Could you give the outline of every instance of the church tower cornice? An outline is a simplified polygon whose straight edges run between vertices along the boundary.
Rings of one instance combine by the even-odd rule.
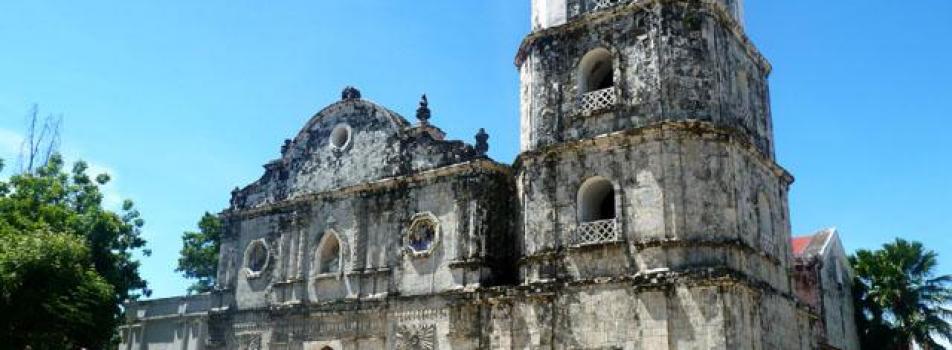
[[[592,24],[607,21],[641,12],[652,11],[652,6],[674,3],[699,3],[707,9],[709,15],[713,16],[726,28],[732,32],[735,37],[744,47],[751,59],[769,76],[773,68],[770,63],[747,35],[743,25],[723,4],[715,0],[629,0],[627,4],[620,4],[604,10],[580,14],[564,23],[542,28],[534,29],[522,40],[514,60],[515,67],[521,67],[528,55],[528,51],[543,39],[569,35],[574,32],[579,31]]]

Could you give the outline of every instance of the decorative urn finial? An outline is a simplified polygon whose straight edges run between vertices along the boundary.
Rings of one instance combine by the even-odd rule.
[[[346,86],[342,92],[342,100],[360,99],[361,98],[361,94],[359,90],[352,86]]]
[[[475,148],[477,152],[481,155],[485,155],[489,148],[488,140],[489,138],[489,134],[485,132],[484,128],[480,128],[475,136],[476,142]]]
[[[423,94],[421,98],[420,105],[416,112],[416,116],[420,121],[421,125],[427,125],[429,120],[431,116],[431,112],[428,106],[428,100],[426,94]]]

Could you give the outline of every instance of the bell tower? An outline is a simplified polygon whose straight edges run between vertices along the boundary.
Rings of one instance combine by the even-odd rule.
[[[573,283],[579,285],[607,280],[624,281],[635,290],[663,290],[662,296],[631,293],[637,298],[660,298],[669,318],[674,318],[672,305],[696,305],[698,314],[679,315],[679,321],[701,326],[707,333],[685,341],[669,323],[663,344],[684,342],[704,348],[751,349],[811,349],[810,322],[791,295],[790,223],[786,196],[794,178],[775,161],[767,79],[772,68],[744,33],[742,0],[532,0],[532,31],[524,40],[515,59],[521,78],[521,153],[516,163],[519,198],[522,207],[520,276],[523,284]],[[769,328],[770,323],[789,325],[783,329]]]

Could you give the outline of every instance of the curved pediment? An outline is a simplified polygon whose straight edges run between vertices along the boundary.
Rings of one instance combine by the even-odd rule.
[[[294,139],[287,140],[281,149],[282,157],[267,164],[265,174],[254,183],[232,194],[232,209],[251,208],[305,195],[327,192],[378,180],[397,177],[481,158],[484,152],[460,141],[444,141],[442,131],[426,122],[425,118],[415,126],[395,112],[352,94],[348,97],[346,90],[344,98],[320,111],[308,121]],[[429,112],[424,101],[421,107],[428,117]]]

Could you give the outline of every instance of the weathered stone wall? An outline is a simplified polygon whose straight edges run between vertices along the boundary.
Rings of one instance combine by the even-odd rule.
[[[686,279],[674,284],[670,281],[598,282],[559,287],[547,292],[533,292],[495,302],[492,308],[492,318],[488,327],[491,333],[490,348],[497,349],[787,349],[805,350],[814,348],[815,342],[809,335],[810,320],[806,314],[800,314],[786,296],[752,287],[744,282],[719,279],[710,281]]]
[[[793,178],[774,161],[767,82],[770,66],[751,45],[735,17],[736,13],[706,1],[638,1],[569,16],[569,23],[535,31],[524,41],[517,59],[522,81],[522,152],[515,166],[521,203],[522,257],[520,264],[521,280],[531,286],[559,282],[586,285],[583,295],[552,302],[569,306],[564,323],[554,322],[552,347],[585,348],[812,349],[815,345],[809,311],[797,305],[790,286],[790,223],[786,196]],[[590,234],[592,223],[582,220],[582,191],[591,178],[603,178],[612,182],[617,209],[613,217],[621,237],[578,247],[576,235]],[[640,309],[626,303],[641,299],[643,290],[616,289],[609,284],[587,283],[618,278],[635,280],[656,274],[694,277],[688,281],[676,279],[661,294],[647,294],[652,303]],[[610,85],[593,89],[587,82],[592,56],[611,65]],[[640,336],[629,336],[637,326],[618,330],[615,320],[633,325],[650,320]],[[533,336],[511,334],[508,341],[520,344]],[[717,282],[726,278],[737,282],[726,289]],[[584,5],[590,2],[570,0],[568,6]],[[797,325],[774,330],[774,324]]]
[[[443,141],[442,131],[428,124],[412,126],[399,116],[364,100],[346,99],[318,113],[295,139],[282,148],[282,158],[266,165],[266,174],[257,182],[233,193],[232,207],[222,214],[226,224],[220,260],[217,306],[211,313],[210,343],[217,347],[244,348],[256,344],[289,345],[321,348],[332,343],[349,348],[359,345],[378,347],[392,330],[383,326],[384,319],[373,318],[380,310],[365,310],[363,305],[385,304],[384,314],[400,307],[412,309],[419,302],[444,302],[430,296],[512,283],[516,239],[512,225],[515,213],[514,186],[510,169],[483,157],[478,149],[457,141]],[[407,239],[412,224],[421,217],[434,224],[435,234],[429,249],[424,252],[409,251]],[[336,240],[340,248],[340,269],[325,273],[320,268],[323,245]],[[264,246],[268,256],[259,272],[251,269],[253,247]],[[335,145],[334,131],[345,124],[349,134],[348,141]],[[351,331],[374,337],[353,342],[336,337]],[[356,330],[353,322],[366,322],[376,328]],[[410,298],[403,304],[392,298]]]
[[[858,334],[854,318],[854,307],[852,301],[852,291],[853,277],[846,253],[838,237],[834,235],[821,255],[817,257],[819,263],[818,278],[819,285],[813,287],[820,296],[818,312],[822,320],[821,324],[825,342],[831,346],[845,350],[859,350]]]
[[[395,187],[348,194],[330,193],[284,207],[276,207],[262,212],[229,216],[228,235],[223,244],[224,250],[237,252],[221,256],[233,270],[224,270],[219,274],[235,277],[223,280],[223,287],[234,287],[237,308],[244,309],[305,300],[315,303],[344,298],[377,297],[389,294],[410,295],[431,294],[451,289],[493,284],[512,279],[502,265],[511,264],[513,238],[510,228],[512,209],[508,204],[513,193],[506,168],[480,168],[492,163],[462,164],[454,177],[423,179],[417,183],[398,183]],[[414,214],[431,213],[439,223],[440,230],[431,255],[416,257],[405,253],[402,240]],[[335,234],[341,245],[342,271],[336,274],[319,274],[316,268],[318,247],[326,234]],[[248,274],[243,249],[258,239],[265,239],[272,255],[262,275]]]
[[[716,273],[690,275],[656,274],[642,278],[595,280],[567,284],[549,283],[521,288],[502,287],[484,289],[478,292],[456,291],[435,295],[429,295],[303,305],[278,309],[240,311],[221,314],[212,324],[227,325],[227,331],[217,346],[230,349],[251,349],[256,344],[269,349],[322,349],[325,345],[337,349],[699,349],[780,349],[805,350],[814,348],[814,340],[803,335],[809,334],[810,320],[807,314],[798,312],[786,296],[733,277]]]
[[[827,336],[827,343],[843,350],[859,350],[859,339],[854,317],[854,306],[852,300],[853,277],[846,253],[839,238],[831,241],[827,254],[823,256],[822,268],[820,272],[822,280],[822,287],[820,291],[823,295],[823,312],[821,316],[824,318],[825,331]]]
[[[523,282],[560,278],[574,279],[635,273],[663,268],[680,269],[729,266],[766,282],[782,291],[789,291],[789,219],[786,206],[787,181],[785,173],[739,137],[731,135],[705,124],[684,125],[678,124],[610,135],[594,140],[568,144],[536,154],[526,152],[521,159],[519,185],[523,200],[522,219],[524,263],[522,273]],[[572,236],[580,224],[578,194],[582,182],[594,176],[601,176],[613,182],[619,190],[616,194],[620,201],[618,217],[625,244],[593,249],[572,249]],[[758,203],[762,199],[767,201],[762,215]]]
[[[265,174],[256,182],[242,189],[236,189],[232,199],[233,209],[247,209],[276,203],[301,196],[354,186],[386,178],[394,178],[480,158],[479,152],[472,147],[459,141],[444,141],[440,132],[430,133],[428,128],[413,126],[398,114],[369,101],[355,98],[342,100],[323,109],[310,120],[293,140],[287,140],[281,149],[282,157],[265,165]],[[346,128],[347,140],[340,146],[332,145],[332,135],[338,127]]]
[[[534,150],[562,142],[588,138],[607,133],[646,126],[664,121],[699,120],[744,132],[751,136],[754,144],[772,159],[773,151],[767,83],[770,67],[735,23],[727,20],[723,11],[702,2],[642,1],[607,11],[602,11],[563,26],[533,33],[524,42],[518,58],[522,82],[522,151]],[[578,108],[580,63],[585,54],[599,47],[611,51],[615,86],[619,102],[613,109],[588,116]]]

